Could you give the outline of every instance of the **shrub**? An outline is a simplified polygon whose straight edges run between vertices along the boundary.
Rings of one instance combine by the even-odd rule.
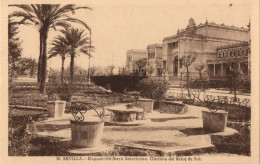
[[[47,90],[48,94],[53,93],[55,93],[59,98],[61,100],[69,102],[71,101],[71,98],[73,95],[74,94],[80,90],[80,89],[77,85],[79,84],[75,83],[64,83],[62,84],[58,82],[53,82],[52,84],[51,82],[47,88]]]
[[[142,79],[138,85],[138,89],[140,92],[141,96],[152,99],[155,99],[157,104],[162,99],[164,95],[167,90],[168,86],[168,82],[166,81],[161,81],[150,79]]]
[[[33,147],[30,143],[32,136],[27,133],[27,124],[29,124],[34,121],[35,121],[44,114],[44,112],[36,111],[31,111],[12,109],[9,111],[8,118],[8,154],[11,156],[23,156],[28,155],[29,151],[34,148]]]
[[[250,156],[251,153],[250,148],[250,125],[248,124],[244,124],[231,123],[229,121],[227,126],[235,129],[238,130],[238,133],[230,136],[211,136],[212,142],[216,147],[216,151],[219,153],[233,153],[242,155],[246,155]]]

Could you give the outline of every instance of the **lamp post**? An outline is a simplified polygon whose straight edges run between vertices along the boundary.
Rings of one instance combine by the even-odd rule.
[[[147,67],[148,65],[147,69],[148,77],[149,75],[149,58],[150,54],[149,50],[149,46],[147,46],[148,57],[147,60]]]
[[[88,84],[92,83],[91,82],[90,75],[90,64],[91,50],[91,33],[92,35],[91,30],[90,28],[90,36],[89,49],[89,58],[88,71]]]

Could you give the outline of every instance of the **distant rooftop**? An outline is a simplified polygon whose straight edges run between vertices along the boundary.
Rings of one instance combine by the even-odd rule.
[[[126,51],[128,52],[126,53],[147,53],[147,51],[145,50],[135,49],[131,49]]]
[[[156,44],[151,44],[147,46],[149,47],[161,47],[162,49],[163,45],[164,44],[154,43]]]
[[[208,21],[207,19],[205,23],[201,23],[198,25],[197,26],[193,18],[190,18],[189,23],[185,29],[184,29],[179,30],[178,28],[177,34],[170,36],[164,38],[163,40],[168,39],[170,39],[182,34],[182,33],[186,33],[185,32],[190,30],[191,29],[196,29],[208,26],[211,27],[222,28],[229,29],[233,30],[240,31],[248,32],[250,27],[250,25],[248,25],[248,28],[241,27],[237,27],[233,25],[231,26],[225,25],[224,23],[222,24],[217,24],[214,22],[208,22]]]
[[[238,42],[240,43],[231,44],[223,46],[217,47],[217,50],[225,49],[237,47],[242,46],[247,46],[251,44],[248,42]]]

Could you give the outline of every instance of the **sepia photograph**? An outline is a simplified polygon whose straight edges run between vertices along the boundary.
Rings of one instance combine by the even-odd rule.
[[[6,140],[1,140],[8,160],[26,156],[37,159],[36,163],[49,162],[98,162],[193,163],[259,163],[259,31],[259,1],[234,0],[162,1],[156,0],[146,1],[114,1],[46,1],[32,1],[6,2],[2,3],[1,26],[2,37],[1,64],[2,70],[1,83],[1,105],[4,110],[1,126],[5,126]]]

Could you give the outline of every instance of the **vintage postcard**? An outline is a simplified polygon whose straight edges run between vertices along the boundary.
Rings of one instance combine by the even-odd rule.
[[[259,164],[259,158],[259,2],[255,0],[248,1],[242,0],[182,0],[145,0],[141,1],[109,0],[85,1],[81,0],[55,1],[32,0],[16,1],[12,0],[1,2],[1,114],[1,162],[6,163],[174,163],[246,163]]]

